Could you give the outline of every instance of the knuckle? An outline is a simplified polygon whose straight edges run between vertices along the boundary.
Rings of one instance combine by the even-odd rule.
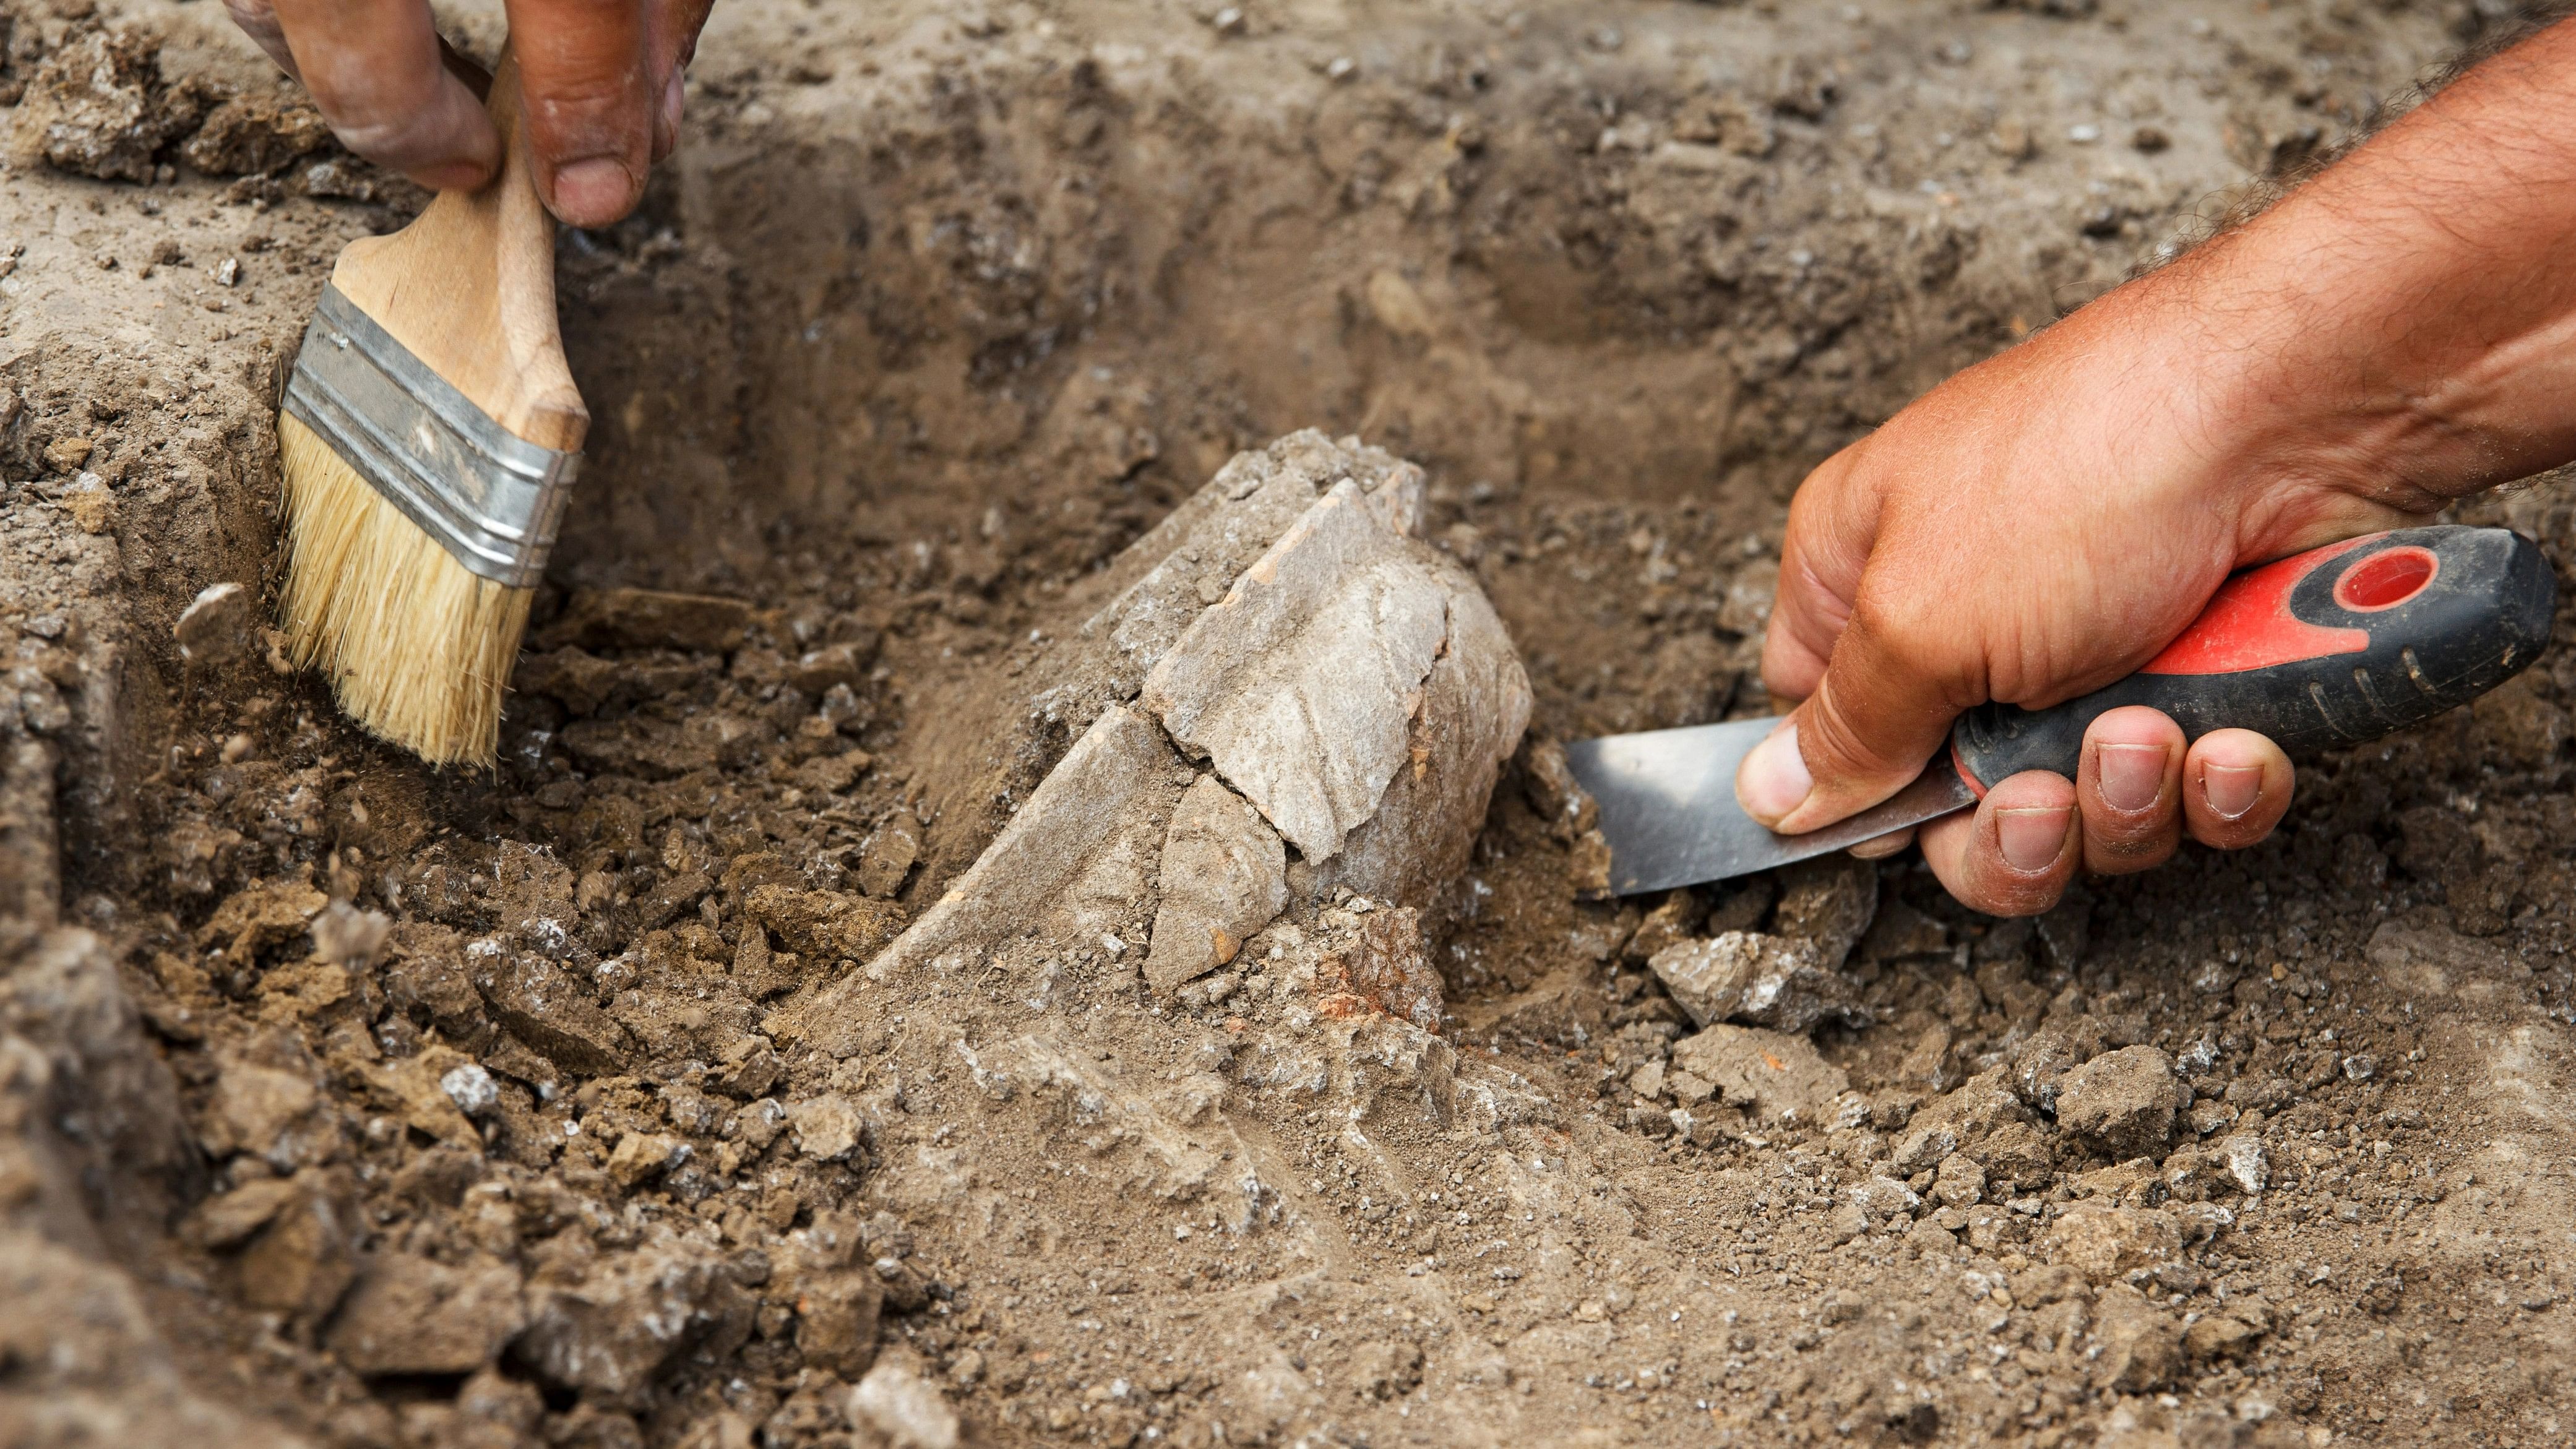
[[[578,124],[619,112],[633,104],[641,94],[641,67],[630,67],[610,74],[586,69],[528,81],[528,99],[532,114],[557,125]]]
[[[344,144],[374,158],[368,147],[434,129],[441,118],[434,93],[424,81],[433,79],[399,68],[389,71],[346,57],[331,57],[309,67],[305,83],[315,102]]]
[[[1890,604],[1881,590],[1867,588],[1852,602],[1848,622],[1848,632],[1885,653],[1902,655],[1913,645],[1924,642],[1925,628],[1916,610]]]
[[[474,157],[482,152],[469,126],[459,123],[460,118],[430,106],[407,113],[373,113],[358,116],[332,115],[326,106],[333,132],[350,150],[380,164],[400,171]]]
[[[1801,743],[1809,753],[1810,760],[1823,763],[1826,773],[1874,778],[1897,773],[1911,767],[1892,759],[1886,751],[1865,736],[1835,703],[1829,686],[1814,698],[1819,707],[1810,711],[1810,724],[1801,730]]]
[[[1812,750],[1810,757],[1840,771],[1869,778],[1911,774],[1922,766],[1922,759],[1903,756],[1909,740],[1883,738],[1883,721],[1868,721],[1856,715],[1845,699],[1852,690],[1868,691],[1872,686],[1866,681],[1854,681],[1848,673],[1838,676],[1829,667],[1810,701],[1809,724],[1802,726],[1802,742]],[[1946,724],[1946,718],[1922,720],[1922,735],[1937,736]]]

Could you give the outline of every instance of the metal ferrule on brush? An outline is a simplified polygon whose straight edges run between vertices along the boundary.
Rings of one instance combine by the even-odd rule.
[[[582,457],[532,444],[511,433],[353,305],[336,287],[326,286],[286,389],[283,409],[315,432],[353,469],[474,574],[509,588],[532,588],[539,582]]]

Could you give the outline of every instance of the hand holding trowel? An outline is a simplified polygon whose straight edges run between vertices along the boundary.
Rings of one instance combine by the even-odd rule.
[[[1599,828],[1610,846],[1612,893],[1627,895],[1728,878],[1868,842],[1975,805],[1993,787],[2026,770],[2075,777],[2087,727],[2110,710],[2139,704],[2161,711],[2195,739],[2221,728],[2251,729],[2294,751],[2360,743],[2430,719],[2491,689],[2528,665],[2546,644],[2555,601],[2555,579],[2536,546],[2510,531],[2452,526],[2402,530],[2330,545],[2240,574],[2223,587],[2194,624],[2135,675],[2045,711],[1985,705],[1959,719],[1946,750],[1915,782],[1877,806],[1805,834],[1780,835],[1755,822],[1737,802],[1736,775],[1744,756],[1779,726],[1778,719],[1757,719],[1588,740],[1569,745],[1566,762],[1599,805]]]
[[[2554,587],[2535,547],[2498,532],[2424,528],[2454,501],[2576,461],[2576,20],[2560,22],[2449,84],[2268,206],[1951,378],[1815,469],[1793,499],[1764,649],[1764,683],[1800,705],[1776,733],[1769,721],[1575,746],[1568,761],[1597,794],[1618,890],[1714,878],[1881,837],[1909,825],[1940,882],[1966,905],[2001,915],[2045,911],[2077,875],[2151,868],[2188,837],[2218,849],[2261,841],[2287,810],[2294,775],[2284,750],[2369,740],[2467,701],[2528,663],[2548,632]],[[1921,315],[1861,311],[1829,356],[1894,355]],[[1991,233],[1985,286],[2047,285],[2041,242]]]

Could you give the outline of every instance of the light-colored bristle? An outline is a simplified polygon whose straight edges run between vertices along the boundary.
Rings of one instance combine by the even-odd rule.
[[[284,608],[288,653],[298,666],[319,666],[331,680],[342,709],[367,730],[436,764],[488,765],[495,759],[501,702],[527,622],[533,591],[505,587],[477,576],[375,489],[311,429],[290,415],[279,421],[289,555]]]

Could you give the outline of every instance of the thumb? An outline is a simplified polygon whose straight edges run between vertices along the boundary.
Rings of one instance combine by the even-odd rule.
[[[593,0],[507,0],[513,40],[520,67],[527,130],[540,193],[556,217],[576,227],[605,227],[627,216],[639,201],[650,163],[656,114],[667,98],[655,92],[647,72],[645,18],[640,7],[626,4],[602,5]]]
[[[1963,703],[1983,697],[1983,685],[1944,665],[1948,653],[1919,640],[1893,637],[1864,606],[1836,639],[1819,686],[1776,731],[1748,754],[1737,775],[1737,797],[1748,813],[1771,829],[1793,834],[1822,827],[1884,800],[1914,780],[1942,744]]]

